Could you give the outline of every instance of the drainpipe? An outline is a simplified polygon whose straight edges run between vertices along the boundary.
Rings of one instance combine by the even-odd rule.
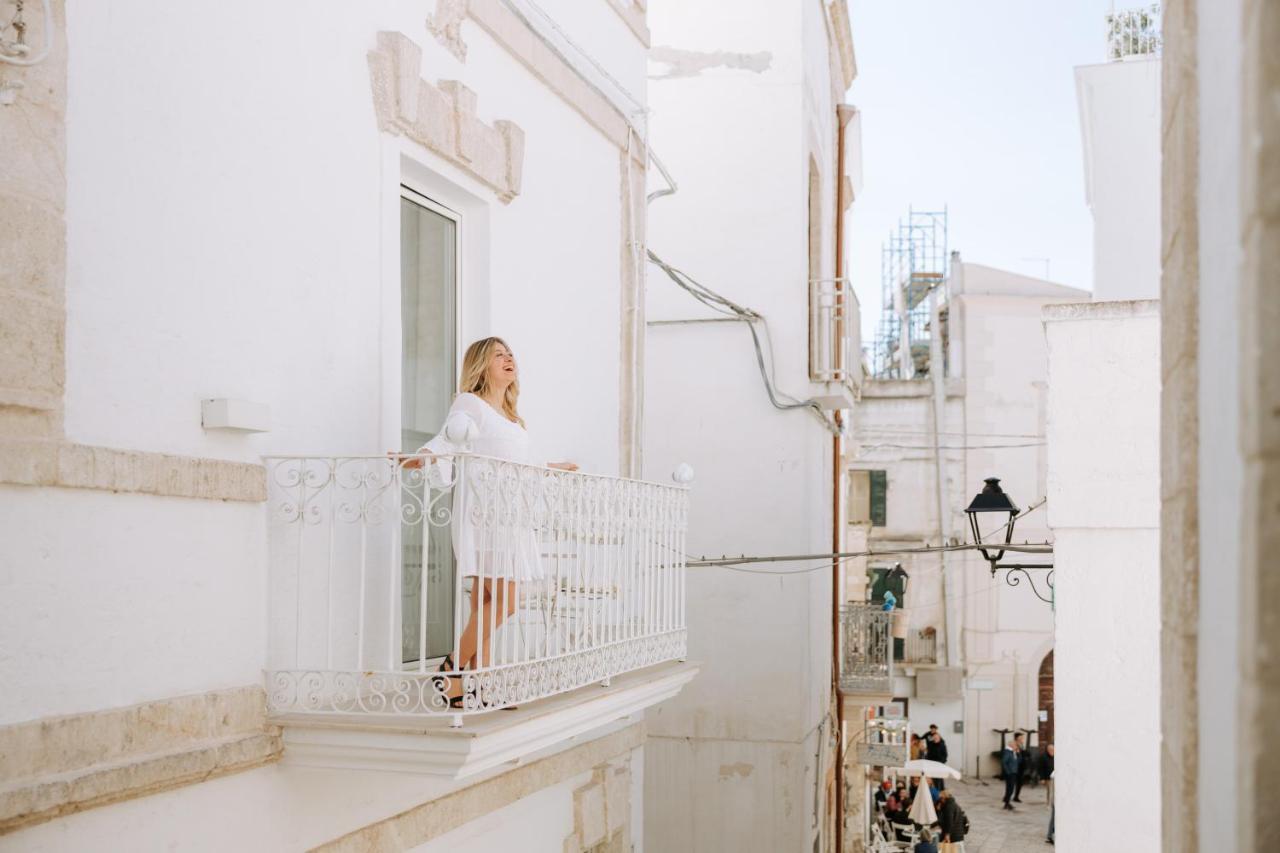
[[[950,542],[950,518],[946,494],[945,465],[940,437],[945,416],[945,360],[943,352],[940,310],[942,286],[936,286],[930,296],[931,302],[930,364],[929,371],[933,393],[932,433],[935,465],[935,490],[939,544],[945,546]],[[953,635],[958,624],[952,613],[953,604],[947,552],[939,552],[941,569],[943,634],[946,640],[945,659],[946,666],[959,665],[958,639]]]
[[[832,686],[836,709],[835,804],[835,853],[844,853],[845,791],[844,765],[845,749],[844,700],[839,688],[839,667],[840,606],[843,597],[842,564],[838,558],[832,562],[831,641],[832,667]],[[846,127],[856,111],[851,105],[838,105],[837,110],[837,153],[835,213],[835,277],[838,281],[835,297],[836,332],[835,337],[835,363],[842,372],[841,380],[847,380],[846,357],[853,358],[844,352],[845,335],[844,330],[845,314],[844,295],[845,273],[844,241],[845,179],[845,147]],[[832,517],[831,540],[832,553],[840,553],[843,549],[844,505],[842,484],[843,462],[843,412],[837,410],[834,414],[837,430],[832,439]]]

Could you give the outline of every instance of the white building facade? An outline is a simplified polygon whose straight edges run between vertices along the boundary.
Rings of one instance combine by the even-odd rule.
[[[90,849],[108,837],[120,849],[186,849],[643,850],[644,708],[676,694],[696,671],[684,658],[678,562],[653,556],[627,564],[660,580],[663,633],[639,644],[620,632],[642,602],[622,576],[555,587],[582,609],[564,623],[583,647],[542,661],[559,681],[517,688],[491,703],[474,687],[480,712],[518,703],[517,711],[455,715],[430,700],[439,624],[461,594],[445,564],[429,564],[422,522],[375,526],[373,510],[408,506],[369,500],[390,451],[412,451],[441,426],[468,341],[503,335],[521,364],[521,407],[541,458],[575,460],[586,474],[558,481],[578,493],[628,489],[664,502],[670,542],[678,541],[684,489],[619,479],[640,474],[648,29],[641,1],[222,4],[217,27],[190,6],[47,1],[26,5],[26,65],[0,62],[0,84],[14,103],[0,105],[0,224],[7,235],[0,272],[0,591],[8,615],[0,629],[0,681],[12,686],[1,706],[0,850]],[[316,643],[360,663],[320,664],[314,691],[279,661]],[[312,586],[306,531],[330,529],[328,587]],[[539,599],[525,598],[532,613],[495,639],[500,647],[536,637]],[[322,481],[332,497],[352,469],[351,500],[309,501],[308,485]],[[627,548],[621,534],[599,534],[591,548]],[[422,558],[413,576],[406,557],[414,535]],[[302,456],[308,463],[276,466],[269,459]],[[302,522],[282,533],[280,510]],[[575,674],[550,659],[584,661]]]
[[[1094,302],[1045,308],[1044,324],[1049,350],[1049,524],[1054,534],[1058,609],[1056,670],[1058,760],[1055,778],[1058,840],[1073,849],[1155,851],[1168,849],[1154,792],[1162,783],[1160,730],[1170,709],[1161,699],[1161,635],[1176,627],[1161,623],[1161,438],[1162,381],[1160,280],[1161,272],[1161,63],[1158,25],[1141,12],[1121,12],[1113,20],[1109,63],[1076,69],[1085,156],[1086,192],[1094,219],[1095,270]],[[1110,823],[1091,818],[1102,810],[1117,811],[1127,819]]]
[[[654,199],[650,208],[649,247],[664,262],[755,316],[763,370],[744,315],[721,303],[711,309],[652,266],[647,299],[645,471],[651,477],[686,458],[699,460],[690,519],[689,555],[829,553],[838,544],[838,439],[833,435],[836,413],[850,404],[855,379],[844,360],[856,352],[856,301],[841,285],[842,211],[858,191],[857,113],[840,102],[855,70],[845,3],[663,2],[650,3],[653,49],[649,90],[654,144],[680,184],[677,194]],[[760,851],[833,849],[838,830],[848,850],[855,834],[836,826],[838,802],[832,685],[832,566],[822,559],[800,563],[689,569],[690,657],[703,672],[677,700],[649,713],[646,755],[646,843],[667,851]],[[818,407],[774,408],[771,393],[781,405],[823,397]]]

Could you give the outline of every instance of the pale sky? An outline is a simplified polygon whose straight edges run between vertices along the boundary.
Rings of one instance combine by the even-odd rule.
[[[1105,15],[1113,9],[1140,5],[1109,0],[849,0],[858,75],[846,99],[862,111],[864,188],[853,204],[849,268],[862,309],[864,344],[869,345],[881,309],[880,246],[909,205],[924,210],[948,208],[950,248],[960,250],[964,259],[1043,278],[1047,257],[1051,281],[1092,290],[1092,221],[1084,197],[1082,155],[1073,68],[1105,60]]]

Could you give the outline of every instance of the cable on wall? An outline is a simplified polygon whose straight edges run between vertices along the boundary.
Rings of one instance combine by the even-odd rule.
[[[829,418],[816,401],[811,399],[801,400],[777,390],[772,367],[773,359],[766,360],[757,322],[763,329],[772,354],[771,337],[765,317],[758,312],[740,305],[699,283],[686,273],[664,261],[650,249],[646,249],[649,260],[661,269],[677,285],[710,310],[745,323],[751,334],[758,368],[770,403],[779,410],[805,409],[811,411],[832,434],[840,435],[840,427]]]

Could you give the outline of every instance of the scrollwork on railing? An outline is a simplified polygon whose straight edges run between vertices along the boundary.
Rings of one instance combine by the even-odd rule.
[[[678,630],[630,641],[622,641],[558,657],[498,666],[474,672],[426,673],[347,672],[318,670],[273,672],[270,678],[269,709],[274,713],[409,715],[440,715],[488,712],[574,690],[633,670],[684,657],[686,650],[686,631]],[[457,687],[461,688],[460,707],[451,706],[449,697],[458,695]]]
[[[848,604],[841,608],[841,667],[840,674],[841,690],[852,693],[881,693],[889,690],[892,674],[892,625],[893,613],[885,611],[873,604]]]

